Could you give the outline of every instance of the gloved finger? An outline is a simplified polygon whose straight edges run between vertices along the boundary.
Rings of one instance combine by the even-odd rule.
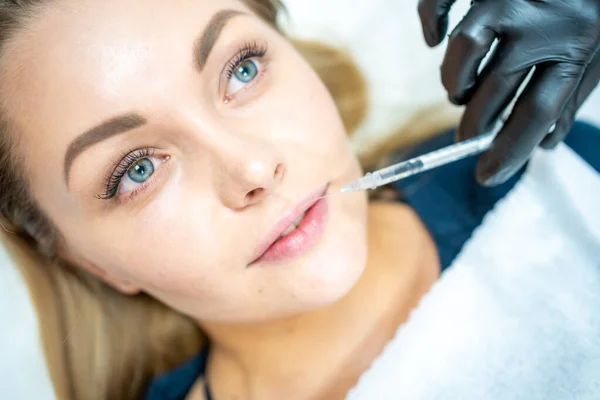
[[[556,124],[554,131],[547,135],[540,145],[545,149],[552,149],[565,139],[574,123],[577,112],[589,96],[597,86],[600,81],[600,51],[599,49],[588,66],[579,86],[566,106],[562,116]]]
[[[495,140],[492,149],[482,156],[477,166],[477,182],[487,186],[494,186],[505,182],[524,165],[535,148],[559,118],[578,85],[583,73],[584,66],[566,63],[555,63],[544,65],[538,65],[535,74],[516,104],[511,114]]]
[[[436,46],[441,43],[448,30],[448,15],[452,6],[456,0],[419,0],[418,11],[421,22],[426,43],[431,47]]]
[[[442,82],[448,93],[450,101],[457,105],[462,105],[467,103],[477,80],[479,68],[483,59],[489,51],[497,35],[493,27],[494,14],[483,8],[487,4],[476,3],[451,33],[441,69],[442,75]]]
[[[516,51],[512,46],[502,44],[496,50],[493,56],[478,78],[478,83],[462,117],[457,134],[457,141],[463,141],[482,134],[493,128],[496,122],[506,108],[515,97],[519,88],[529,73],[528,69],[513,71],[511,61],[515,58],[512,54]]]

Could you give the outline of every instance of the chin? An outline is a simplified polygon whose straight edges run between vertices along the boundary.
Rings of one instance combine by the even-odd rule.
[[[368,251],[367,242],[366,215],[366,200],[357,199],[351,207],[359,217],[350,218],[342,212],[333,214],[327,232],[321,245],[316,249],[312,255],[295,266],[298,272],[294,290],[294,297],[304,304],[306,310],[328,306],[338,301],[349,293],[355,286],[360,279],[366,268]]]
[[[366,247],[363,251],[354,250],[349,254],[342,256],[323,265],[321,273],[313,278],[313,285],[309,294],[308,301],[310,306],[317,308],[328,306],[344,298],[357,284],[366,269],[367,255]]]

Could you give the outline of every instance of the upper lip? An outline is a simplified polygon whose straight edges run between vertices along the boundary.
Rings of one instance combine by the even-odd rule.
[[[313,192],[302,200],[297,203],[289,209],[283,215],[265,237],[260,243],[254,253],[251,264],[257,261],[279,238],[288,227],[298,218],[315,204],[325,193],[327,189],[327,185]]]

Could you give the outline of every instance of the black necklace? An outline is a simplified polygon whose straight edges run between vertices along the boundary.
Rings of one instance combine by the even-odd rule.
[[[208,381],[209,380],[205,379],[204,384],[204,388],[205,396],[206,400],[213,400],[213,399]]]

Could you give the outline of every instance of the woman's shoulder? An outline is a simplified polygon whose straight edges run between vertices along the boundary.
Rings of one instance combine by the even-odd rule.
[[[504,184],[491,188],[483,187],[476,182],[474,174],[478,157],[471,157],[446,166],[398,182],[393,186],[402,193],[404,201],[410,205],[418,214],[431,233],[437,245],[443,269],[449,266],[488,212],[503,198],[510,192],[521,178],[525,167]],[[590,165],[600,172],[600,130],[592,125],[582,122],[576,122],[564,142]],[[408,157],[413,157],[452,144],[454,140],[455,131],[451,130],[435,137],[412,149]],[[403,158],[408,156],[404,153]]]

